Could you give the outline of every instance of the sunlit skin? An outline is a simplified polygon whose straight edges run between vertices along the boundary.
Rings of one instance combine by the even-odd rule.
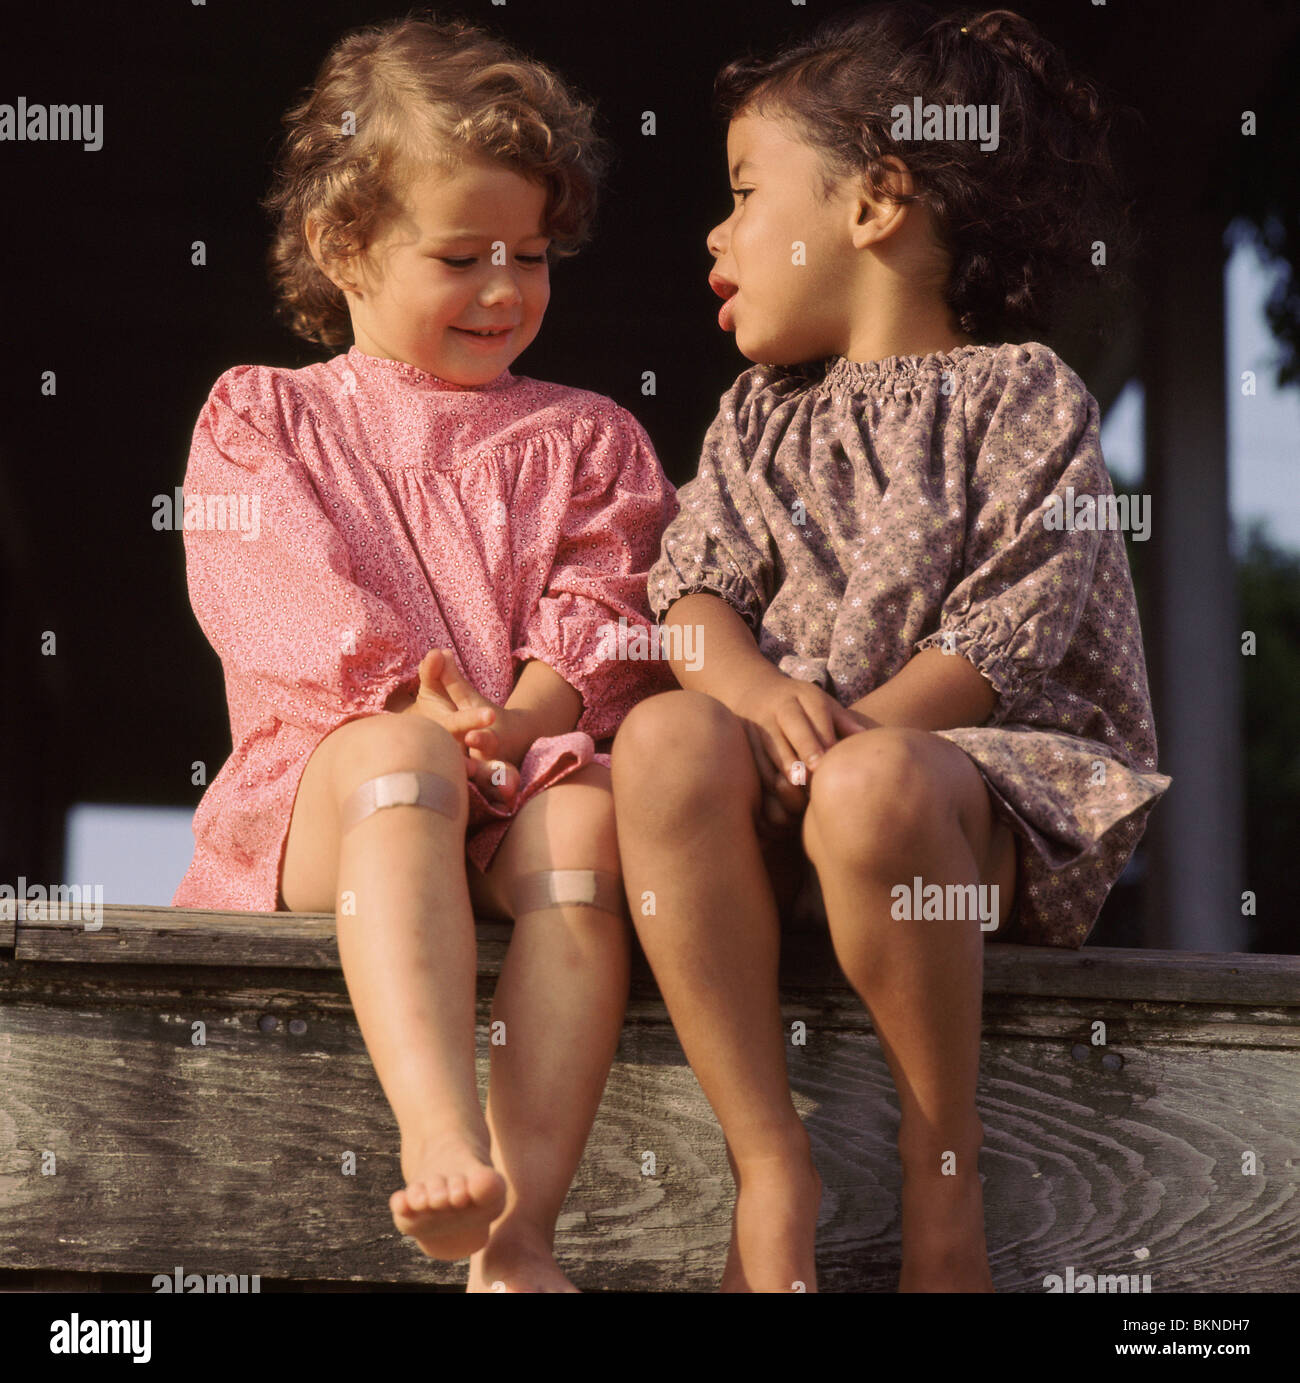
[[[537,336],[549,301],[548,237],[543,230],[546,188],[501,165],[475,159],[451,173],[432,170],[411,184],[404,196],[404,211],[364,256],[345,263],[326,263],[320,251],[320,227],[308,223],[308,241],[317,263],[346,294],[357,348],[371,356],[405,361],[448,382],[466,386],[484,385],[506,370]],[[469,335],[467,329],[509,328],[505,334],[487,340]]]
[[[354,924],[339,927],[339,950],[351,1000],[373,1064],[400,1128],[403,1181],[388,1201],[395,1225],[434,1259],[470,1258],[469,1291],[575,1291],[553,1256],[555,1226],[589,1134],[617,1044],[628,990],[629,938],[625,921],[600,908],[556,905],[514,916],[510,899],[519,877],[556,868],[586,868],[619,875],[608,768],[593,763],[539,794],[517,811],[485,874],[465,862],[465,807],[456,820],[407,807],[376,812],[340,836],[337,806],[351,786],[380,774],[419,767],[454,781],[468,773],[487,797],[509,802],[519,785],[518,767],[533,741],[575,729],[583,698],[559,673],[538,659],[527,660],[504,707],[491,704],[459,669],[451,650],[434,650],[420,664],[420,688],[399,688],[382,713],[343,724],[309,758],[296,799],[283,868],[282,896],[291,911],[332,910],[341,888],[357,899]],[[308,222],[306,234],[317,265],[344,291],[357,349],[377,358],[403,361],[449,383],[474,388],[494,381],[536,338],[549,300],[544,188],[507,168],[478,159],[450,171],[429,171],[405,190],[403,211],[362,255],[337,263],[322,256],[321,226]],[[474,1061],[475,917],[512,917],[515,925],[491,1008],[510,1041],[492,1048],[487,1115],[479,1104]],[[504,334],[486,341],[468,333],[498,326]],[[506,773],[500,786],[486,776],[492,760]],[[431,719],[444,732],[431,738],[420,722]]]
[[[737,1191],[722,1291],[815,1291],[815,1237],[822,1190],[807,1134],[791,1098],[778,979],[782,861],[804,855],[817,871],[837,960],[868,1010],[899,1094],[903,1291],[991,1291],[977,1159],[984,1133],[976,1109],[983,935],[963,924],[927,931],[890,922],[891,885],[899,876],[998,886],[1005,919],[1015,887],[1015,842],[968,755],[930,731],[984,723],[996,700],[991,686],[968,660],[929,648],[849,708],[811,682],[788,678],[762,656],[747,622],[719,596],[698,590],[672,603],[664,627],[691,626],[709,652],[699,669],[672,659],[681,689],[634,706],[615,739],[613,776],[625,886],[631,899],[655,891],[654,918],[632,917],[688,1059],[720,1122]],[[818,153],[776,112],[747,112],[731,122],[726,145],[734,208],[707,236],[722,330],[733,330],[739,352],[755,363],[794,365],[840,355],[856,362],[948,351],[970,344],[942,297],[949,265],[929,209],[872,196],[860,178],[840,178],[823,201]],[[896,192],[916,191],[903,162],[886,160]],[[795,760],[806,766],[806,786],[790,781]]]
[[[946,259],[935,235],[932,215],[920,202],[906,207],[872,198],[861,183],[845,178],[821,201],[818,153],[778,119],[746,113],[729,124],[727,155],[734,204],[730,216],[709,233],[706,243],[715,260],[711,282],[738,286],[729,304],[738,349],[752,361],[786,366],[839,354],[860,362],[897,354],[925,354],[971,343],[972,338],[955,329],[939,291],[946,271]],[[902,163],[890,162],[897,191],[912,193],[916,188]],[[918,299],[917,287],[928,283],[934,291]],[[802,263],[793,262],[800,243]]]

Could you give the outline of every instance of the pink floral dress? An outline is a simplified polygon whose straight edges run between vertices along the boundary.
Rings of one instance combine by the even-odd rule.
[[[525,660],[543,660],[581,693],[583,710],[575,731],[535,741],[521,764],[521,791],[510,809],[486,800],[471,783],[467,854],[485,870],[515,813],[537,793],[590,762],[610,763],[597,749],[639,699],[676,685],[666,661],[611,659],[604,626],[648,627],[645,583],[677,501],[643,428],[606,396],[504,373],[480,388],[453,385],[404,362],[368,356],[355,346],[330,361],[298,369],[238,365],[218,378],[198,419],[185,478],[187,580],[195,615],[223,664],[233,750],[196,807],[194,858],[173,899],[174,906],[268,912],[281,908],[280,872],[297,786],[312,751],[338,725],[382,710],[394,691],[418,686],[418,664],[431,647],[450,647],[467,676],[490,701],[504,705]]]

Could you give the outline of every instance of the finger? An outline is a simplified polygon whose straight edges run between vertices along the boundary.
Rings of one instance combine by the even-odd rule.
[[[830,745],[824,743],[811,723],[805,706],[800,700],[792,699],[783,703],[778,710],[778,723],[792,749],[793,758],[802,762],[809,771]],[[787,776],[791,765],[787,762],[786,769]],[[831,743],[835,742],[832,736]]]
[[[446,693],[441,682],[442,658],[440,650],[430,650],[422,660],[419,669],[420,685],[416,698],[453,708],[456,704]]]
[[[870,727],[861,723],[856,714],[837,704],[830,710],[838,736],[842,738],[848,735],[861,732]]]
[[[775,794],[779,776],[762,741],[758,727],[754,722],[744,721],[743,725],[750,747],[752,758],[759,776],[761,788],[764,795]]]
[[[464,743],[467,747],[479,751],[484,759],[493,759],[501,756],[499,738],[495,730],[488,728],[470,730],[465,736]]]
[[[833,717],[836,710],[840,709],[839,704],[834,697],[812,686],[813,695],[800,698],[800,702],[821,746],[820,752],[825,754],[838,740]]]
[[[430,649],[421,661],[419,669],[421,683],[436,685],[440,684],[442,669],[442,652],[437,649]]]
[[[491,722],[495,712],[490,708],[470,708],[442,711],[435,719],[455,737],[463,741],[464,736],[471,730],[482,729]]]
[[[773,839],[781,828],[788,826],[790,819],[777,794],[781,778],[771,763],[755,722],[743,721],[750,750],[760,781],[759,800],[755,807],[754,818],[759,834]]]
[[[451,650],[440,650],[443,661],[441,678],[443,687],[458,707],[481,706],[486,700],[474,685],[468,680],[456,661],[454,654]]]
[[[477,757],[473,755],[467,755],[465,761],[468,776],[486,797],[507,802],[515,795],[519,786],[519,774],[516,766],[504,760]]]
[[[764,747],[780,781],[788,781],[787,775],[789,766],[797,756],[784,734],[778,721],[774,718],[770,724],[759,724],[758,728]]]
[[[790,769],[798,757],[778,726],[766,727],[759,725],[760,736],[765,735],[764,744],[775,773],[769,788],[788,812],[801,813],[806,803],[806,787],[795,784],[790,775]]]
[[[764,798],[771,803],[777,814],[765,804],[759,809],[775,824],[789,824],[790,818],[788,813],[800,813],[805,804],[803,790],[789,782],[782,774],[774,762],[771,754],[764,741],[761,727],[752,722],[745,722],[745,728],[750,740],[751,751],[759,774]]]

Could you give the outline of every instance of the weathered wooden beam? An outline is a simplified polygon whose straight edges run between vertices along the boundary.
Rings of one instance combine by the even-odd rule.
[[[18,959],[74,962],[176,964],[246,967],[339,968],[334,914],[225,912],[136,906],[103,906],[102,927],[89,932],[81,922],[25,918],[20,908],[16,953]],[[1080,951],[985,942],[985,993],[1041,996],[1198,1002],[1221,1004],[1300,1004],[1300,956],[1200,953],[1122,948],[1084,948]],[[849,989],[819,933],[798,932],[797,953],[790,958],[792,979]],[[497,974],[511,930],[508,923],[479,922],[480,968],[484,974]]]
[[[316,933],[278,935],[288,918],[106,908],[103,930],[80,937],[22,920],[18,956],[0,962],[0,1267],[64,1272],[257,1273],[263,1278],[426,1284],[464,1281],[464,1265],[433,1264],[393,1229],[385,1202],[400,1181],[397,1134],[348,1001],[327,915],[300,919]],[[1150,1274],[1152,1291],[1271,1291],[1300,1289],[1300,998],[1295,957],[1157,957],[1138,952],[1046,953],[989,943],[980,1089],[988,1239],[998,1289],[1038,1292],[1053,1272]],[[722,1139],[643,963],[638,966],[622,1040],[592,1136],[559,1225],[559,1257],[581,1287],[711,1290],[725,1257],[732,1192]],[[787,1049],[791,1083],[826,1186],[818,1249],[822,1286],[834,1290],[893,1291],[898,1263],[897,1097],[866,1012],[845,984],[826,982],[815,936],[796,935],[783,959],[783,1019],[806,1024],[807,1044]],[[480,925],[479,1080],[486,1093],[491,994],[510,927]],[[147,927],[160,924],[193,954],[184,962],[149,963]],[[269,950],[298,944],[298,965],[240,961],[269,922]],[[123,942],[136,953],[108,968],[91,957],[116,953]],[[47,945],[76,959],[29,958]],[[1096,1022],[1105,1023],[1105,1045],[1093,1046]],[[345,1154],[355,1154],[356,1175],[344,1175]]]

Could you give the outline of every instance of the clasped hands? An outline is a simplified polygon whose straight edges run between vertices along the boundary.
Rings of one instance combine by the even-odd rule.
[[[798,819],[808,804],[807,781],[811,779],[820,758],[839,740],[875,726],[877,722],[853,709],[845,707],[813,683],[789,677],[773,668],[748,685],[734,700],[731,709],[742,720],[763,788],[763,811],[758,823],[762,835],[780,834]],[[792,781],[792,768],[801,762],[807,771],[804,786]]]
[[[815,684],[791,678],[773,668],[747,685],[730,707],[743,723],[763,789],[763,813],[759,823],[769,834],[782,832],[801,816],[807,804],[807,787],[792,780],[793,765],[802,763],[810,779],[823,753],[840,740],[878,723],[853,709],[844,707]],[[485,698],[461,671],[450,650],[432,649],[419,664],[420,689],[408,709],[440,723],[464,748],[467,776],[487,798],[508,805],[519,789],[519,770],[503,748],[511,712]]]
[[[507,757],[503,744],[511,712],[485,698],[463,673],[450,650],[431,649],[419,665],[420,688],[411,704],[403,708],[433,720],[449,732],[464,748],[467,778],[489,799],[508,806],[518,791],[520,779],[518,766]]]

